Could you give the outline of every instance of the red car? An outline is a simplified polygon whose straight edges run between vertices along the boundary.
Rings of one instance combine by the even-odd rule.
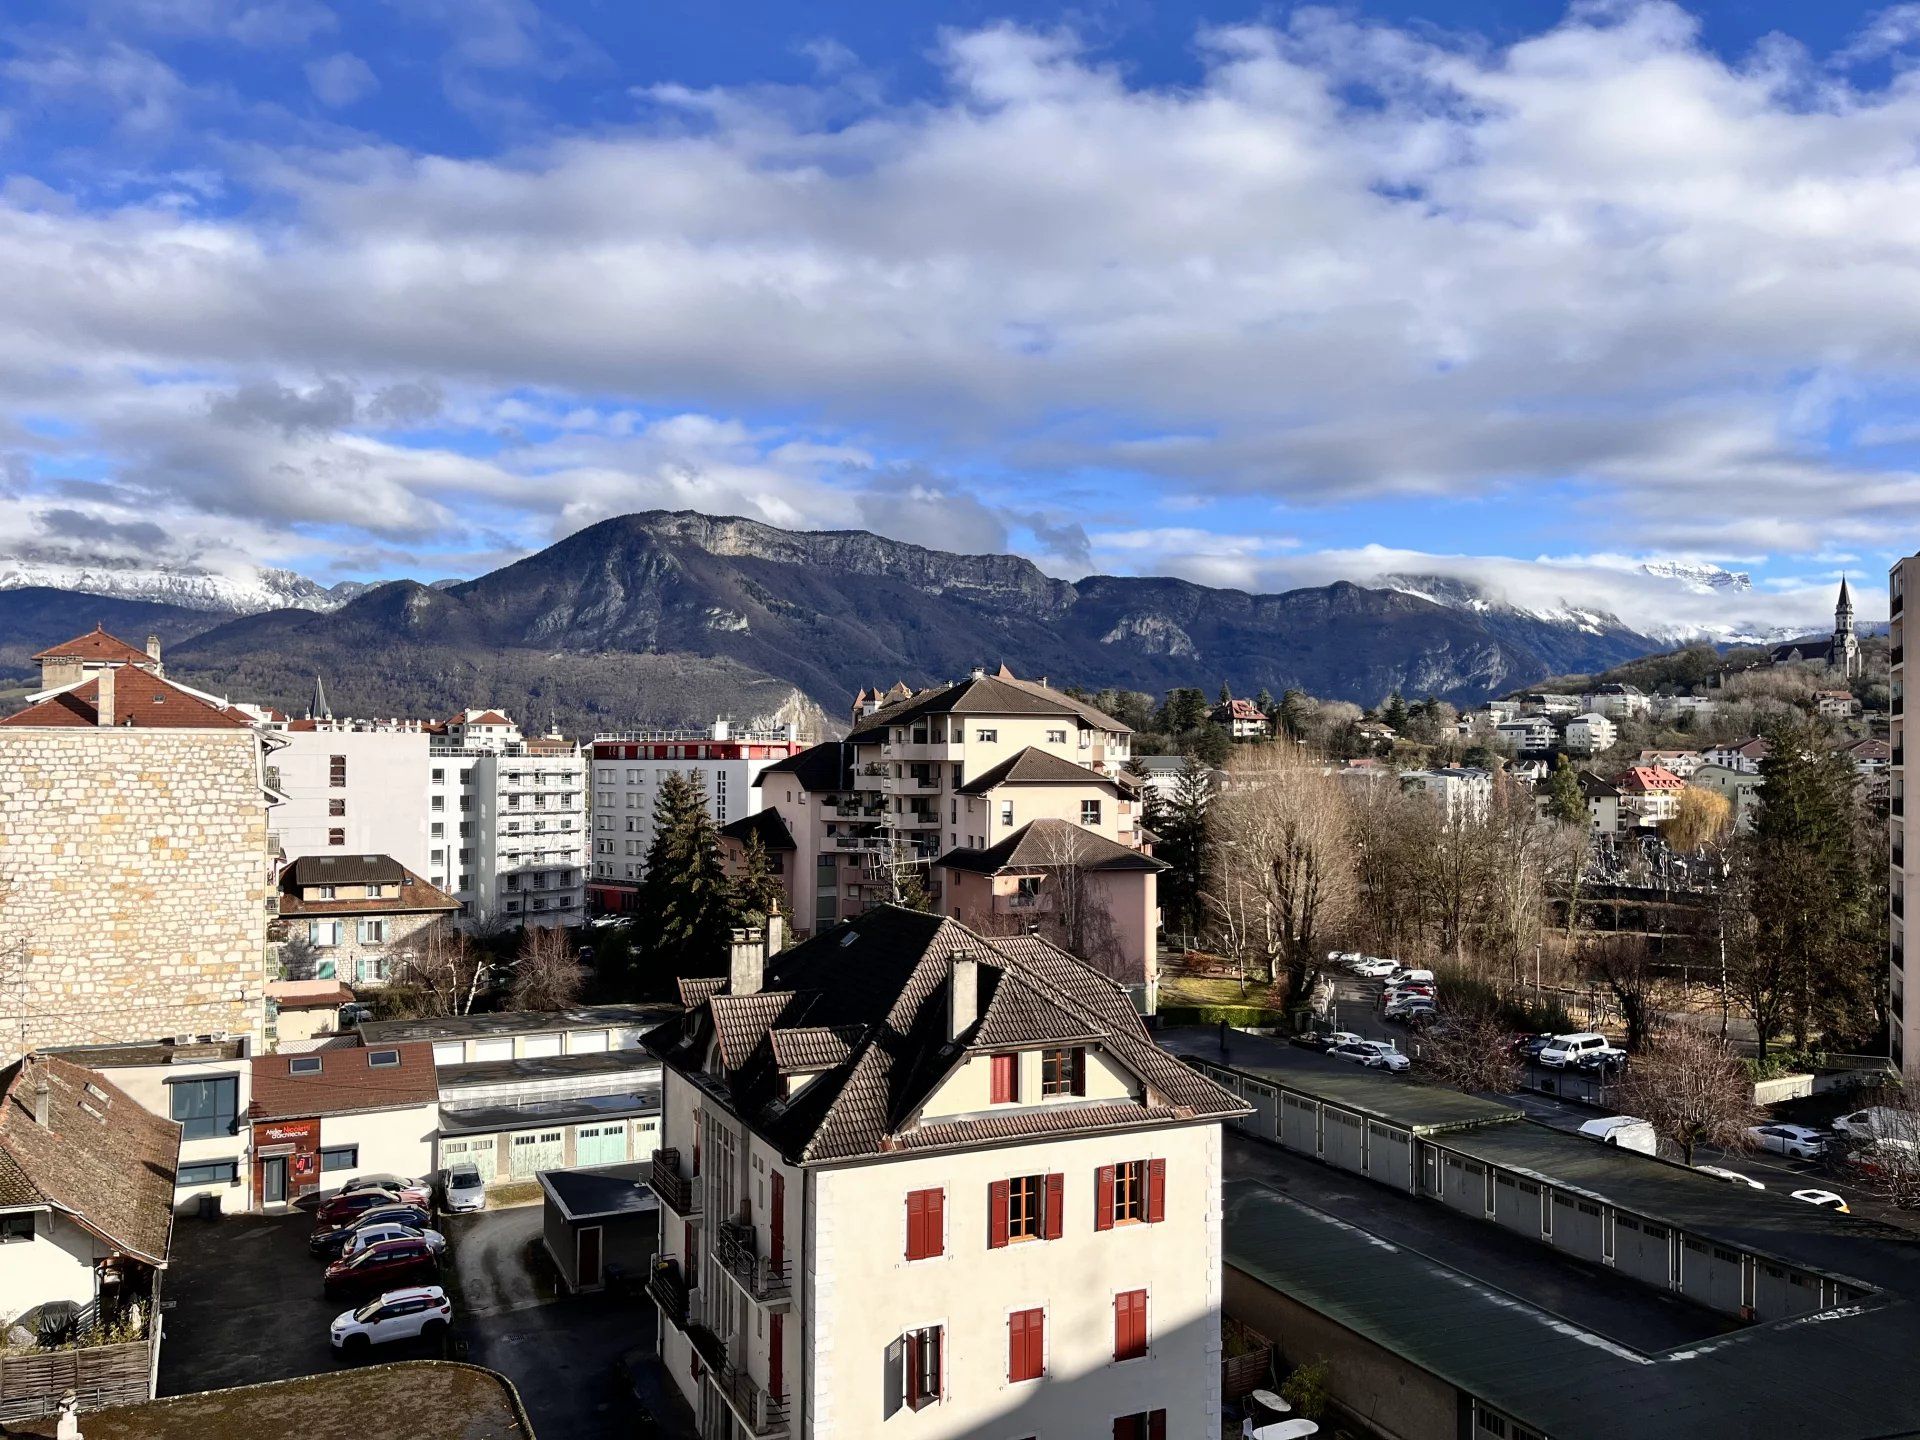
[[[349,1224],[368,1210],[376,1207],[401,1203],[400,1195],[388,1190],[371,1187],[349,1191],[342,1191],[320,1204],[315,1212],[316,1227]]]
[[[392,1192],[406,1203],[424,1207],[432,1203],[432,1186],[427,1182],[388,1173],[364,1173],[342,1184],[340,1193],[345,1194],[367,1189],[378,1189]]]
[[[426,1241],[419,1239],[395,1239],[374,1244],[351,1258],[333,1262],[325,1270],[323,1285],[326,1296],[370,1294],[406,1285],[430,1283],[438,1274],[437,1259]]]

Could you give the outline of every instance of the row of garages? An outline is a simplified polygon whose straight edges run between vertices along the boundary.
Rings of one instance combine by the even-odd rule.
[[[1478,1118],[1421,1119],[1418,1112],[1432,1093],[1385,1079],[1375,1081],[1366,1101],[1356,1100],[1354,1077],[1329,1075],[1325,1086],[1343,1098],[1320,1093],[1320,1075],[1279,1076],[1268,1070],[1260,1078],[1198,1059],[1195,1066],[1248,1101],[1253,1112],[1234,1123],[1243,1131],[1401,1191],[1417,1194],[1590,1263],[1605,1266],[1728,1315],[1759,1321],[1785,1319],[1862,1298],[1869,1288],[1692,1232],[1669,1220],[1623,1207],[1595,1190],[1550,1173],[1555,1154],[1580,1166],[1674,1166],[1525,1122],[1515,1112],[1489,1104]],[[1637,1179],[1702,1187],[1717,1184],[1682,1171]],[[1397,1092],[1405,1095],[1409,1118],[1397,1123],[1387,1111]],[[1730,1204],[1788,1203],[1729,1193]]]

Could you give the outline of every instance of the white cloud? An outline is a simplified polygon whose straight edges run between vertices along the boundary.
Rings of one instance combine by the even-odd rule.
[[[321,103],[331,108],[342,108],[354,105],[378,89],[379,83],[371,68],[358,56],[344,51],[307,63],[305,72],[310,88]]]

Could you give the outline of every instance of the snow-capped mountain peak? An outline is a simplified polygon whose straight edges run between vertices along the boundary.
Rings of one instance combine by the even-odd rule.
[[[168,604],[212,613],[249,614],[288,607],[331,612],[368,587],[357,582],[343,582],[330,589],[292,571],[258,566],[226,573],[157,563],[101,561],[31,556],[0,559],[0,590],[33,587],[44,587]]]
[[[1694,594],[1752,591],[1751,575],[1745,572],[1733,572],[1712,563],[1671,560],[1649,560],[1638,565],[1641,572],[1654,578],[1677,581]]]

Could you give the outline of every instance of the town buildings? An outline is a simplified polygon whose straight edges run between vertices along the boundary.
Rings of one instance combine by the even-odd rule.
[[[1231,699],[1214,707],[1208,718],[1227,731],[1232,740],[1257,740],[1269,738],[1273,730],[1272,722],[1251,699]]]
[[[1715,765],[1748,774],[1759,774],[1760,761],[1769,753],[1770,747],[1765,739],[1756,737],[1740,741],[1706,747],[1699,754],[1699,765]]]
[[[1610,718],[1597,712],[1589,712],[1568,720],[1565,731],[1565,745],[1570,752],[1586,755],[1593,755],[1611,748],[1618,740],[1618,729]]]
[[[1720,795],[1728,800],[1734,828],[1741,833],[1751,828],[1753,817],[1758,805],[1763,782],[1757,770],[1744,770],[1718,764],[1703,764],[1695,768],[1687,783]]]
[[[282,941],[279,952],[281,969],[290,980],[337,980],[356,987],[387,984],[399,959],[421,931],[458,916],[459,903],[386,854],[321,854],[306,855],[287,864],[281,875],[277,918],[272,927]]]
[[[1484,817],[1492,800],[1494,777],[1491,771],[1475,767],[1459,766],[1401,772],[1398,778],[1403,790],[1426,794],[1441,807],[1448,819]]]
[[[1829,637],[1788,642],[1772,647],[1770,660],[1773,665],[1808,664],[1837,670],[1850,680],[1861,675],[1863,663],[1854,622],[1854,608],[1847,582],[1843,577],[1837,595],[1834,628]]]
[[[258,1055],[251,1062],[251,1097],[243,1116],[250,1130],[251,1188],[258,1209],[277,1210],[339,1187],[364,1171],[424,1176],[434,1169],[438,1111],[438,1091],[432,1047],[424,1042]]]
[[[1680,795],[1686,790],[1687,781],[1659,767],[1635,765],[1628,768],[1617,782],[1622,813],[1635,817],[1635,823],[1652,825],[1671,818],[1677,813]]]
[[[221,701],[162,678],[156,657],[97,632],[46,652],[44,675],[78,674],[30,697],[27,707],[0,722],[0,990],[23,1015],[19,1024],[0,1025],[0,1058],[38,1047],[179,1034],[263,1037],[269,959],[265,931],[273,893],[269,811],[278,799],[266,782],[266,738]]]
[[[724,827],[763,808],[758,776],[767,765],[798,753],[804,747],[793,725],[737,733],[724,718],[704,732],[658,731],[597,735],[591,746],[594,830],[588,898],[594,913],[630,913],[637,907],[640,883],[654,835],[654,810],[662,783],[672,774],[687,776],[699,786],[715,824]]]
[[[1523,753],[1543,752],[1551,748],[1557,737],[1554,722],[1542,715],[1515,718],[1497,723],[1494,728],[1495,740],[1502,748]]]
[[[423,723],[415,721],[360,722],[327,718],[268,723],[275,741],[269,774],[283,801],[274,814],[274,832],[287,859],[330,853],[385,854],[415,874],[447,876],[444,833],[429,841],[429,750],[432,737]],[[430,863],[430,851],[438,852],[438,863]]]
[[[987,938],[945,918],[882,905],[767,960],[764,935],[738,933],[727,979],[685,982],[686,1017],[648,1038],[665,1065],[664,1125],[652,1183],[662,1202],[660,1260],[651,1277],[664,1368],[710,1436],[871,1436],[894,1428],[944,1440],[981,1434],[1218,1437],[1220,1123],[1244,1107],[1152,1043],[1123,990],[1036,936]]]

